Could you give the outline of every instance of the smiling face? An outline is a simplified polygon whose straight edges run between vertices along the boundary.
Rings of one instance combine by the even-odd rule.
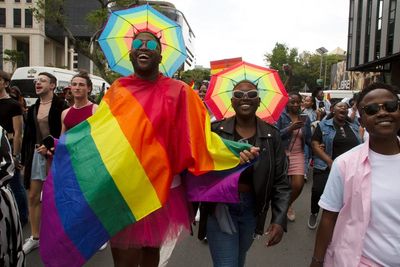
[[[231,99],[232,106],[236,113],[236,116],[245,117],[251,117],[255,116],[255,114],[260,104],[260,99],[258,95],[257,87],[250,82],[243,82],[236,85],[233,90],[233,95]]]
[[[385,106],[389,103],[394,103],[399,99],[389,91],[385,89],[375,89],[364,96],[363,100],[359,103],[360,121],[361,125],[366,128],[368,132],[371,137],[392,137],[396,135],[400,128],[400,111],[397,104],[397,109],[391,110],[386,110]],[[368,110],[369,115],[366,110],[368,105],[377,106],[373,104],[378,104],[379,108],[376,114],[371,114],[371,110]]]
[[[305,109],[306,107],[307,109],[312,107],[313,103],[313,100],[311,96],[306,96],[304,99],[303,104]]]
[[[162,59],[161,52],[161,48],[159,43],[156,37],[149,33],[139,33],[135,38],[131,48],[130,57],[135,73],[144,78],[154,75],[156,72],[158,75],[158,69]],[[156,41],[157,45],[154,50],[153,50],[151,45],[147,45],[149,41]],[[138,44],[141,44],[137,48],[133,47]],[[135,40],[139,40],[142,42],[135,42]]]
[[[287,104],[287,111],[292,114],[298,114],[300,113],[302,100],[301,96],[300,96],[296,94],[291,94],[293,95],[289,95],[289,100]]]

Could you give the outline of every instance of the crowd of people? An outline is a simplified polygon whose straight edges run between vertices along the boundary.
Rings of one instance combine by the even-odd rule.
[[[251,144],[251,148],[240,153],[240,164],[254,163],[240,174],[238,185],[239,203],[200,203],[199,235],[206,236],[214,266],[244,266],[247,254],[257,234],[265,237],[266,247],[278,244],[287,228],[287,220],[295,221],[294,203],[301,193],[305,182],[312,172],[312,188],[308,228],[317,230],[314,253],[310,258],[311,266],[400,266],[400,233],[397,228],[400,222],[400,195],[396,192],[399,187],[400,159],[400,145],[398,135],[400,124],[399,98],[394,87],[384,84],[374,84],[364,89],[354,103],[324,99],[322,90],[318,87],[312,95],[304,97],[296,92],[289,92],[287,105],[276,124],[272,126],[256,116],[260,101],[257,84],[246,79],[233,84],[231,102],[235,116],[211,123],[211,130],[224,139]],[[28,109],[18,88],[9,88],[10,78],[7,73],[0,71],[0,134],[1,140],[0,167],[1,205],[0,230],[0,266],[23,266],[26,254],[40,246],[41,194],[57,145],[43,142],[49,135],[56,140],[62,134],[96,113],[97,105],[88,99],[93,85],[87,73],[78,73],[72,78],[70,87],[64,89],[65,101],[53,93],[57,83],[56,77],[49,73],[39,73],[34,83],[38,100]],[[166,205],[138,222],[129,226],[110,239],[110,245],[115,266],[156,266],[165,260],[160,255],[160,249],[167,240],[176,239],[183,229],[189,229],[194,217],[192,207],[186,203],[184,186],[180,182],[181,169],[175,173]],[[185,93],[192,89],[181,82],[163,76],[158,70],[162,52],[159,39],[150,32],[141,32],[134,37],[141,42],[129,52],[135,73],[122,79],[144,98],[162,94],[158,90],[175,90]],[[21,229],[29,221],[31,230],[30,237],[23,243]],[[198,94],[203,100],[209,83],[203,81]],[[20,174],[21,169],[29,196],[27,200]],[[270,223],[265,227],[269,207],[272,214]],[[9,230],[11,224],[13,236],[3,237],[4,232]],[[318,214],[321,207],[322,213],[318,227]],[[110,88],[119,87],[118,81]],[[168,96],[179,98],[179,94]]]

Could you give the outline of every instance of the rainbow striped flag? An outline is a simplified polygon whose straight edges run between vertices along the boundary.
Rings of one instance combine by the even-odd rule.
[[[40,253],[45,266],[81,266],[97,251],[100,246],[125,227],[137,221],[163,206],[167,199],[173,176],[187,170],[201,179],[201,175],[211,171],[232,169],[239,164],[239,151],[249,148],[248,144],[237,143],[222,139],[210,131],[210,119],[204,105],[195,92],[182,82],[171,79],[161,75],[156,82],[144,81],[133,75],[118,79],[106,93],[96,113],[88,119],[70,130],[60,138],[53,161],[52,170],[44,186],[40,238]]]

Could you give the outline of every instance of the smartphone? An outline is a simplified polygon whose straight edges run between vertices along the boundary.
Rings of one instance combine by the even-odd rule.
[[[54,137],[50,135],[49,135],[42,140],[42,144],[50,151],[52,151],[49,149],[54,148]]]
[[[298,116],[300,116],[300,120],[303,122],[307,122],[306,121],[308,117],[308,115],[304,113],[302,113]]]

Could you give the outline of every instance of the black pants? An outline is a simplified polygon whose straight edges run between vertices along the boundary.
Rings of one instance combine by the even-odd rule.
[[[325,170],[314,169],[313,172],[313,182],[311,196],[311,214],[315,214],[319,212],[319,207],[318,203],[323,192],[329,175],[329,169]]]

